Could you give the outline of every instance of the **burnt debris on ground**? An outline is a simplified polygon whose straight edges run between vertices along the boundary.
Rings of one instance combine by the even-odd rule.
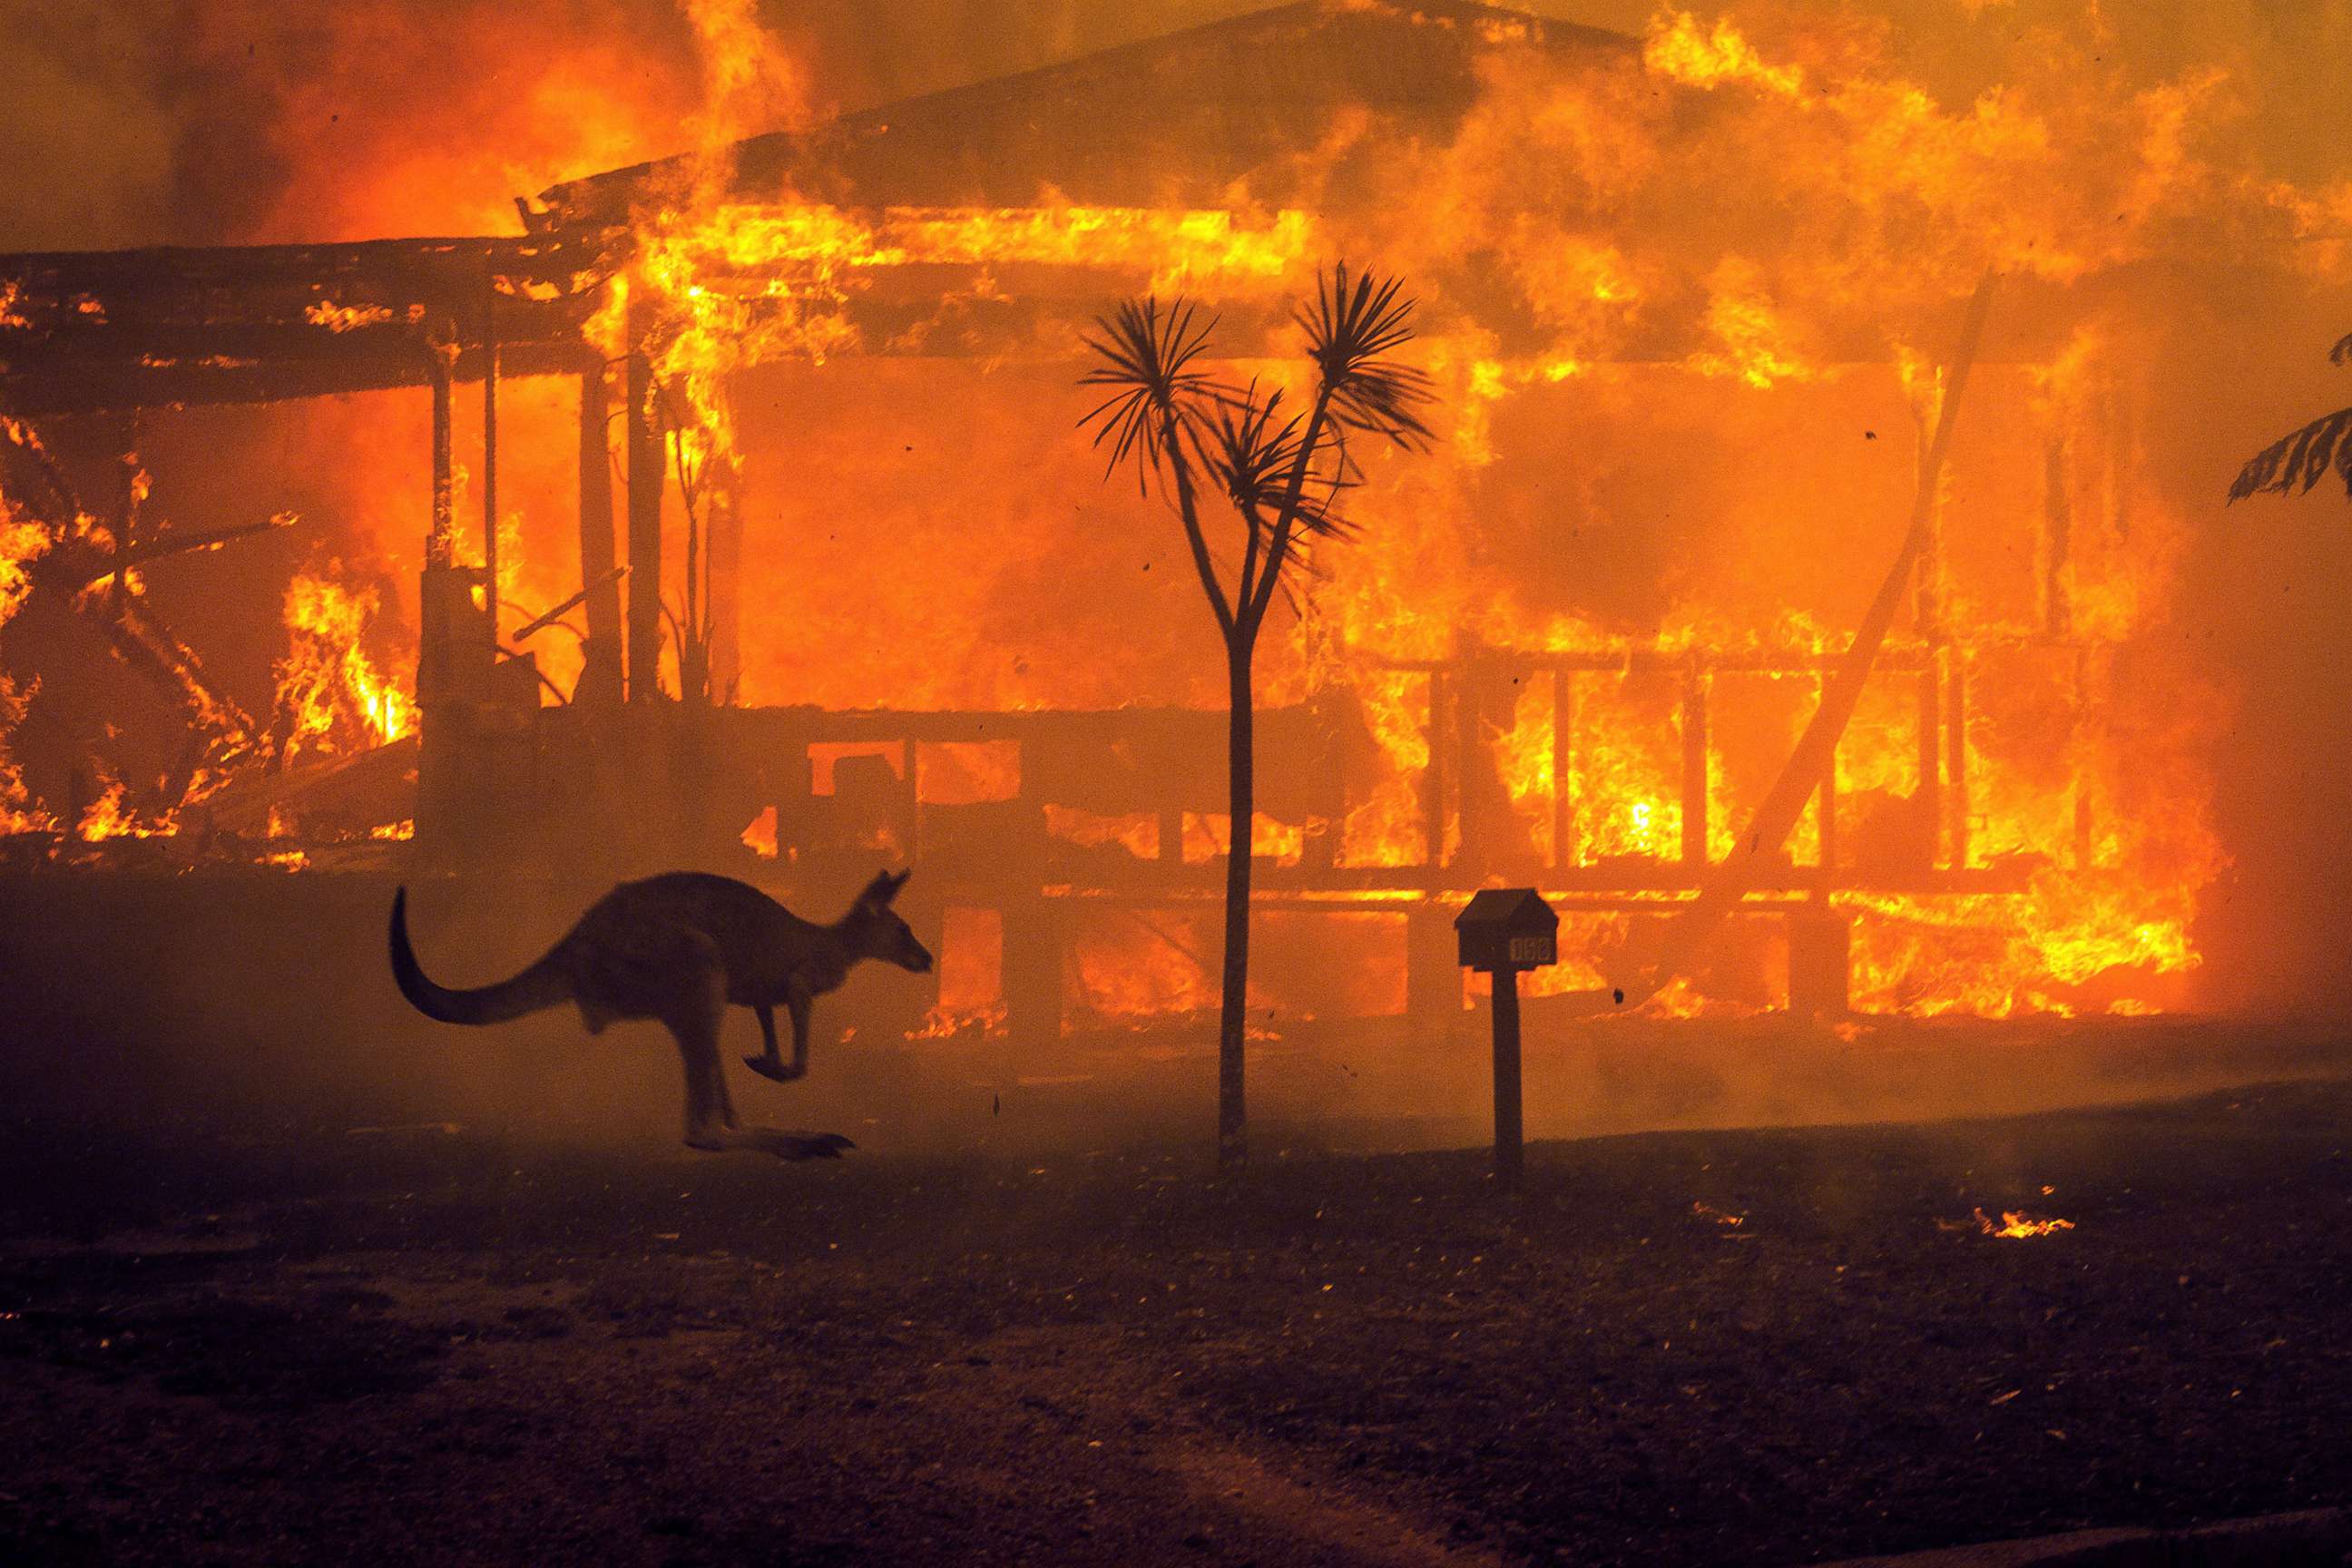
[[[244,1131],[17,1121],[0,1142],[0,1436],[15,1458],[0,1489],[0,1559],[26,1562],[598,1560],[615,1563],[1800,1562],[2099,1526],[2181,1523],[2352,1501],[2352,1084],[2253,1088],[2169,1103],[1926,1125],[1650,1134],[1531,1147],[1525,1192],[1497,1194],[1479,1151],[1366,1157],[1266,1147],[1244,1176],[1214,1181],[1202,1150],[1113,1149],[1019,1160],[868,1158],[822,1170],[514,1145],[449,1128]],[[2011,1214],[2073,1226],[2020,1239],[1995,1234]]]

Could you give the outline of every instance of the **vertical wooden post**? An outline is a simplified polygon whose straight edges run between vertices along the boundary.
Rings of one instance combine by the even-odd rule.
[[[710,637],[709,660],[711,696],[715,703],[732,702],[740,678],[740,575],[743,535],[740,510],[740,472],[730,461],[709,488],[706,577]]]
[[[485,595],[488,630],[493,649],[499,646],[499,516],[497,500],[497,410],[499,371],[499,350],[495,313],[496,294],[494,279],[486,287],[483,309],[482,350],[484,358],[483,447],[483,504]]]
[[[425,556],[428,566],[454,565],[454,479],[452,447],[452,409],[457,352],[453,328],[447,337],[428,342],[432,400],[431,453],[432,510]]]
[[[599,702],[617,700],[623,689],[621,585],[612,575],[616,566],[604,368],[600,362],[583,370],[580,377],[578,482],[580,557],[583,584],[587,586],[585,661],[579,689]]]
[[[1520,1016],[1517,968],[1507,967],[1491,970],[1492,991],[1495,1154],[1493,1173],[1499,1187],[1515,1188],[1521,1178],[1524,1163]]]
[[[1702,870],[1708,862],[1708,812],[1709,741],[1707,706],[1707,675],[1695,652],[1686,668],[1683,719],[1683,746],[1681,858],[1685,867]]]
[[[430,850],[463,835],[466,816],[458,795],[467,772],[460,755],[466,723],[462,705],[450,700],[462,675],[453,662],[466,589],[456,568],[452,431],[453,399],[457,347],[454,322],[441,321],[429,328],[425,345],[431,385],[431,512],[420,584],[419,639],[416,686],[420,724],[415,818],[417,843]]]
[[[651,703],[658,698],[659,655],[662,643],[662,560],[661,506],[664,485],[663,449],[653,402],[653,374],[641,340],[642,323],[633,315],[629,332],[632,350],[626,363],[626,461],[628,553],[627,604],[627,698],[631,703]]]

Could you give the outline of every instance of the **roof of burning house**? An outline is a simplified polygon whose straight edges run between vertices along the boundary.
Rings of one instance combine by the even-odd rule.
[[[737,143],[731,150],[736,189],[748,200],[797,199],[883,216],[987,207],[1378,211],[1394,194],[1381,150],[1445,143],[1511,60],[1639,71],[1642,47],[1627,37],[1462,0],[1304,0],[1265,11]],[[457,340],[456,377],[478,377],[492,332],[509,374],[576,370],[597,362],[580,332],[630,242],[623,226],[704,166],[683,155],[561,184],[523,203],[527,237],[379,240],[350,244],[0,255],[0,403],[17,415],[277,399],[426,384],[438,370],[432,339]],[[919,258],[869,272],[842,311],[871,353],[996,353],[1037,340],[1037,323],[1084,321],[1102,306],[1105,276],[1088,265],[937,263]],[[2132,288],[2135,270],[2186,264],[2169,257],[2061,286],[2023,279],[2011,283],[1986,357],[2041,359],[2100,291]],[[1651,301],[1634,335],[1610,350],[1618,360],[1680,360],[1693,346],[1696,296]],[[1457,279],[1506,342],[1526,324],[1472,256]],[[1883,357],[1886,323],[1871,317],[1823,331],[1824,358]],[[1283,328],[1287,314],[1270,298],[1223,302],[1229,341]],[[1961,310],[1956,297],[1935,321],[1906,322],[1906,338],[1943,342]],[[943,327],[943,299],[961,314]]]
[[[1475,103],[1482,61],[1510,48],[1635,60],[1633,39],[1462,0],[1310,0],[843,117],[811,131],[754,137],[733,149],[741,190],[861,207],[1016,205],[1049,199],[1126,205],[1275,204],[1297,197],[1310,176],[1322,197],[1344,196],[1347,167],[1307,157],[1355,114],[1402,134],[1441,134]],[[0,256],[0,401],[18,414],[270,400],[425,383],[435,372],[429,342],[437,331],[458,340],[457,378],[481,374],[484,305],[495,295],[502,368],[518,374],[578,368],[586,359],[579,331],[613,258],[604,241],[638,202],[691,167],[682,157],[614,171],[555,187],[524,205],[530,236]],[[869,342],[893,341],[892,300],[862,300]]]
[[[479,378],[486,312],[493,310],[503,370],[526,375],[593,364],[580,336],[593,300],[580,286],[603,265],[593,247],[562,236],[394,239],[340,244],[37,253],[0,256],[0,405],[19,415],[193,404],[257,402],[424,384],[433,373],[436,336],[451,339],[459,379]]]
[[[1313,155],[1354,117],[1369,114],[1383,129],[1426,136],[1451,128],[1477,100],[1483,62],[1511,49],[1631,63],[1640,57],[1635,39],[1464,0],[1305,0],[1286,5],[842,117],[808,131],[758,135],[733,147],[738,190],[853,205],[1023,205],[1050,195],[1082,205],[1228,206],[1239,193],[1254,203],[1276,204],[1297,197],[1307,181],[1327,199],[1348,172]],[[528,216],[537,229],[626,222],[632,205],[689,177],[695,160],[685,155],[568,182],[542,193]]]

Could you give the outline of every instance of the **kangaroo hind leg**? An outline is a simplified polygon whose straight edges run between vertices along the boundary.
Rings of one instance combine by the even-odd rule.
[[[711,1152],[743,1150],[765,1152],[788,1161],[837,1157],[853,1143],[840,1134],[738,1126],[724,1077],[719,1037],[726,1004],[724,973],[714,967],[683,993],[664,1020],[678,1043],[686,1079],[686,1144],[694,1149]]]

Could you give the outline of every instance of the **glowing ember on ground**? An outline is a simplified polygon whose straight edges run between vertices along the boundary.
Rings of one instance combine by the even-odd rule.
[[[2076,1228],[2074,1222],[2062,1218],[2035,1216],[2024,1211],[2003,1210],[1999,1226],[1979,1207],[1973,1211],[1973,1216],[1983,1235],[2010,1238],[2028,1238],[2049,1236],[2060,1231]]]

